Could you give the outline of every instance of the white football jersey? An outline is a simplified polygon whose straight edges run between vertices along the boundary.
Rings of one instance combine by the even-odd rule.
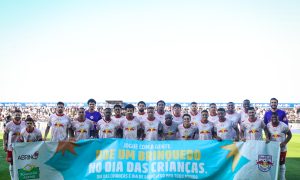
[[[62,141],[68,140],[67,139],[67,129],[71,127],[71,123],[70,118],[66,115],[64,115],[60,116],[56,114],[52,114],[49,119],[48,124],[51,128],[51,141],[57,142]]]
[[[13,120],[7,123],[5,128],[5,132],[8,133],[8,144],[7,149],[10,151],[12,151],[12,143],[13,143],[17,142],[20,138],[21,130],[26,127],[25,123],[24,121],[20,121],[20,124],[15,124]]]
[[[276,127],[273,126],[271,121],[267,125],[267,127],[271,135],[271,139],[269,140],[274,141],[280,142],[280,143],[285,141],[287,132],[289,131],[289,127],[284,123],[283,122],[279,122],[279,125]],[[285,146],[281,148],[281,152],[283,152],[287,151],[287,150],[286,146]]]
[[[245,131],[244,132],[244,138],[247,140],[262,140],[262,131],[265,127],[264,121],[258,118],[253,122],[250,122],[249,119],[245,120],[241,125],[241,130]]]

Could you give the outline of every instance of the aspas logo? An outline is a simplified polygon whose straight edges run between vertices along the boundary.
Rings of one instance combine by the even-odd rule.
[[[37,151],[35,152],[33,153],[35,154],[29,155],[20,155],[18,156],[18,160],[24,160],[37,159],[39,155],[39,152]]]
[[[32,164],[27,164],[24,168],[20,169],[18,169],[18,172],[19,180],[32,179],[39,179],[40,177],[39,178],[40,173],[39,168]]]
[[[273,165],[272,158],[272,156],[270,155],[258,155],[258,159],[256,163],[257,163],[258,167],[259,170],[263,172],[266,172],[270,170]]]

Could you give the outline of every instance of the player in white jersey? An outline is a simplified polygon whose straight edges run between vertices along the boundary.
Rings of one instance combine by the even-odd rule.
[[[134,116],[138,118],[139,118],[139,119],[141,122],[147,118],[147,113],[145,112],[146,104],[144,101],[139,101],[137,105],[138,111],[134,113]]]
[[[225,117],[235,123],[239,129],[241,122],[241,117],[240,113],[236,112],[235,109],[235,104],[233,102],[229,102],[227,104],[227,108],[226,115]],[[236,136],[235,131],[231,131],[233,132],[233,136]]]
[[[239,113],[240,113],[241,117],[241,123],[249,118],[248,111],[248,110],[250,106],[250,100],[246,99],[243,101],[243,108],[241,109]]]
[[[165,118],[166,113],[167,114],[169,114],[169,113],[165,111],[165,102],[163,100],[159,100],[157,103],[157,111],[155,113],[156,118],[160,120],[163,125]]]
[[[42,135],[40,130],[35,127],[34,126],[34,120],[31,118],[27,118],[25,121],[26,127],[21,130],[20,136],[18,141],[21,142],[31,142],[42,141]]]
[[[249,118],[242,123],[241,126],[241,139],[242,141],[251,140],[262,140],[262,130],[264,130],[266,137],[266,142],[269,142],[268,132],[267,128],[262,119],[256,117],[256,112],[254,108],[253,107],[249,107],[248,112]]]
[[[51,127],[51,141],[56,142],[62,141],[66,141],[68,137],[69,131],[72,131],[71,126],[71,122],[70,118],[66,115],[64,113],[64,104],[63,102],[59,102],[57,103],[56,114],[54,114],[50,115],[48,123],[46,128],[45,133],[44,139],[46,140],[48,134]],[[71,138],[73,138],[72,135],[72,133],[70,133]]]
[[[72,131],[74,132],[74,140],[77,141],[85,139],[87,139],[95,137],[94,132],[95,134],[94,127],[94,122],[86,118],[85,111],[86,110],[82,107],[80,107],[78,111],[78,116],[75,120],[71,122]]]
[[[191,121],[192,125],[197,126],[197,125],[201,118],[201,113],[198,112],[198,107],[196,102],[192,102],[190,105],[191,110],[190,110],[189,114],[191,115]]]
[[[114,116],[111,117],[113,121],[119,124],[120,125],[121,120],[124,119],[124,115],[123,117],[121,111],[122,113],[122,106],[118,104],[116,104],[116,106],[115,104],[113,108],[114,112]]]
[[[178,137],[179,135],[178,139],[183,140],[191,140],[195,139],[195,135],[199,132],[198,131],[197,127],[193,126],[191,123],[191,116],[189,114],[185,114],[181,117],[183,117],[183,123],[178,126]]]
[[[281,153],[280,154],[280,179],[283,180],[285,179],[285,174],[286,170],[285,161],[287,150],[286,146],[292,137],[292,134],[288,126],[284,123],[279,121],[279,118],[276,112],[274,113],[272,113],[271,120],[272,121],[268,123],[267,126],[269,132],[270,138],[271,141],[275,141],[280,142]]]
[[[100,139],[109,138],[114,138],[119,137],[118,133],[116,132],[120,132],[117,130],[120,128],[119,123],[118,123],[111,119],[112,112],[111,108],[105,108],[104,111],[104,116],[99,122],[98,120],[97,128],[99,131],[99,137]]]
[[[183,123],[183,119],[181,113],[181,105],[176,103],[176,104],[173,105],[173,121],[177,123],[177,124],[181,124]]]
[[[12,144],[13,143],[17,142],[20,137],[21,130],[25,127],[25,122],[23,121],[21,121],[22,112],[20,110],[16,110],[14,115],[14,119],[6,124],[6,126],[4,130],[3,141],[4,145],[3,143],[4,151],[8,153],[7,154],[6,160],[10,163],[9,168],[11,179],[13,179],[13,165],[12,167],[13,159],[12,153],[13,149]]]
[[[224,108],[220,108],[217,110],[217,114],[219,118],[219,120],[214,123],[214,131],[216,132],[217,136],[221,138],[223,140],[232,140],[239,141],[239,131],[235,123],[234,123],[226,118],[225,119],[225,115],[226,113]],[[234,138],[232,131],[234,131],[236,132],[236,136]]]
[[[141,122],[141,128],[143,129],[142,138],[142,139],[147,140],[156,140],[161,139],[162,135],[162,125],[160,121],[154,116],[154,111],[155,113],[154,107],[151,107],[151,106],[147,108],[147,111],[148,117]]]
[[[208,112],[207,110],[203,110],[201,113],[201,120],[198,122],[196,127],[198,128],[198,139],[201,140],[212,140],[212,139],[215,135],[214,130],[214,126],[212,122],[208,121]]]
[[[211,103],[210,105],[209,103],[209,115],[208,120],[213,123],[219,120],[219,118],[217,114],[217,107],[215,103]]]
[[[129,104],[125,106],[126,114],[125,118],[121,121],[120,126],[122,130],[122,138],[125,139],[136,139],[134,140],[140,139],[141,135],[140,121],[139,120],[137,117],[133,116],[134,110],[134,106],[131,104]]]
[[[165,117],[165,119],[163,123],[162,122],[163,130],[163,135],[162,139],[165,140],[176,140],[178,129],[178,124],[175,122],[171,120],[173,120],[173,116],[170,114],[166,114]]]

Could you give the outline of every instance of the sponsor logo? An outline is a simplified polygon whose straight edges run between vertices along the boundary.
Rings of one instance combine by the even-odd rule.
[[[18,160],[24,160],[37,159],[39,155],[39,152],[37,151],[35,152],[33,153],[35,154],[29,155],[20,155],[18,156]]]
[[[258,155],[258,160],[256,162],[258,166],[258,169],[263,172],[266,172],[270,170],[273,165],[272,156],[270,155]]]
[[[31,164],[27,164],[24,168],[20,169],[18,169],[18,174],[19,180],[35,179],[39,179],[40,177],[40,172],[39,167],[34,166],[36,165]]]

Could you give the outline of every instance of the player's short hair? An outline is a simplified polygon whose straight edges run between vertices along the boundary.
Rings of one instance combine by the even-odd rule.
[[[278,103],[278,100],[277,99],[273,97],[273,98],[270,99],[270,103],[273,99],[274,100]]]
[[[57,101],[57,106],[60,105],[66,106],[65,105],[63,102],[59,101],[58,103]]]
[[[87,104],[92,103],[96,104],[96,100],[91,98],[91,100],[90,98],[87,102]]]
[[[144,104],[146,107],[146,103],[143,101],[139,101],[137,105],[142,104]]]
[[[255,112],[255,108],[254,107],[250,107],[249,106],[248,111],[250,110],[254,110]]]
[[[26,119],[25,122],[29,121],[34,122],[33,118],[30,117]]]
[[[173,118],[173,116],[172,115],[168,113],[169,114],[165,114],[165,119],[167,117],[171,117],[172,120]]]
[[[250,104],[250,100],[248,99],[246,99],[242,102],[249,101]]]
[[[122,106],[118,104],[114,105],[113,109],[118,108],[118,107],[122,109]]]
[[[216,103],[211,103],[210,102],[209,107],[213,105],[217,106],[216,105]]]
[[[233,102],[228,102],[227,105],[230,104],[236,105],[235,104],[234,102]]]
[[[225,109],[223,108],[218,108],[217,111],[220,111],[225,112]]]
[[[272,115],[270,116],[277,116],[278,118],[278,114],[276,112],[272,112]]]
[[[184,116],[188,116],[191,120],[191,115],[189,114],[183,114],[182,118],[184,118]]]
[[[163,103],[165,107],[166,104],[165,101],[161,100],[160,99],[157,103],[157,107],[159,103]]]
[[[173,106],[174,109],[176,107],[181,108],[181,105],[177,103],[176,102]]]
[[[191,102],[190,105],[196,104],[197,106],[197,103],[195,102]]]
[[[134,105],[130,104],[127,104],[125,107],[125,109],[134,109],[135,108]]]
[[[22,113],[22,111],[18,109],[17,110],[16,109],[14,113]]]
[[[150,106],[146,108],[148,109],[146,110],[150,109],[154,109],[152,110],[156,109],[152,106]]]
[[[107,107],[107,108],[104,109],[105,112],[107,110],[112,111],[112,109]]]
[[[85,108],[83,107],[79,107],[79,110],[85,110]]]
[[[205,113],[204,112],[208,113],[208,111],[206,110],[202,110],[201,113]]]

